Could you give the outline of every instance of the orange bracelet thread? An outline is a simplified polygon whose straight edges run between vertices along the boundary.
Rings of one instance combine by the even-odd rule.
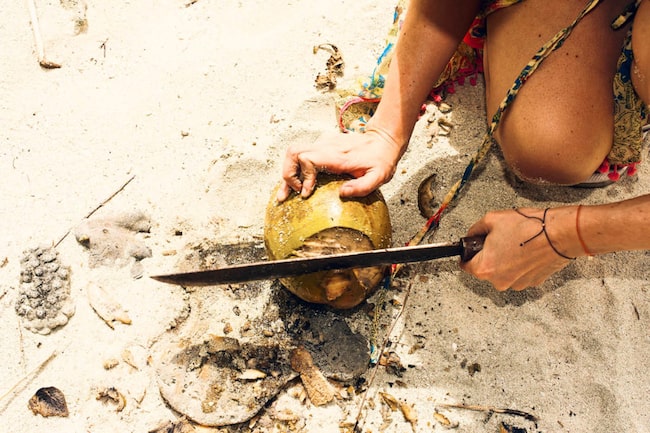
[[[580,229],[579,226],[579,218],[582,205],[578,205],[576,213],[576,230],[578,239],[583,249],[583,250],[587,256],[593,256],[593,255],[589,250],[586,245],[581,235]]]

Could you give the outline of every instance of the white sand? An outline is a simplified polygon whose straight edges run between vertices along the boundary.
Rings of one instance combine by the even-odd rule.
[[[188,302],[201,302],[201,291],[188,296],[181,288],[154,282],[147,275],[172,271],[188,252],[187,246],[207,239],[220,243],[260,240],[263,227],[263,211],[279,173],[279,163],[288,142],[311,139],[336,127],[332,100],[314,89],[315,74],[324,70],[326,53],[312,54],[312,46],[332,42],[342,50],[348,81],[371,71],[392,17],[393,2],[350,1],[322,2],[223,2],[200,0],[188,7],[180,1],[87,4],[87,32],[74,36],[76,9],[64,9],[59,2],[36,2],[46,58],[63,66],[47,71],[38,66],[27,2],[6,3],[0,23],[0,120],[0,172],[3,176],[0,234],[4,246],[0,251],[0,417],[7,431],[145,432],[179,416],[159,396],[154,368],[147,362],[153,344],[176,318],[184,317]],[[452,259],[410,266],[400,280],[413,282],[404,313],[391,336],[392,346],[408,368],[400,379],[380,368],[368,392],[361,431],[413,431],[400,412],[391,412],[392,423],[382,425],[387,412],[376,392],[389,392],[417,411],[416,432],[444,430],[433,415],[437,407],[464,432],[495,432],[500,422],[542,432],[647,431],[650,425],[649,341],[647,327],[650,315],[648,253],[635,252],[578,260],[539,288],[519,293],[501,293],[461,272]],[[87,251],[69,234],[58,247],[61,260],[72,269],[71,288],[77,311],[68,324],[45,337],[23,329],[14,311],[23,250],[57,241],[134,175],[133,181],[93,216],[136,210],[146,211],[154,224],[149,235],[137,235],[152,249],[153,257],[142,261],[145,277],[133,280],[127,268],[89,268]],[[420,180],[438,171],[440,197],[456,179],[479,143],[484,123],[481,86],[463,88],[449,98],[455,130],[429,149],[426,121],[419,123],[411,146],[391,183],[383,188],[393,219],[395,245],[404,243],[424,222],[417,212],[416,191]],[[487,209],[612,201],[649,192],[650,170],[642,164],[638,177],[595,191],[527,186],[513,180],[494,153],[478,171],[455,207],[444,218],[435,240],[457,239]],[[282,392],[268,414],[290,409],[299,421],[288,423],[279,421],[253,431],[281,431],[291,424],[296,431],[337,431],[340,422],[355,420],[361,397],[318,408],[300,405],[290,392]],[[243,319],[232,316],[233,302],[253,318],[268,300],[263,292],[258,299],[232,300],[227,293],[205,294],[213,322],[205,324],[206,332],[220,333],[228,320],[237,330]],[[109,328],[89,306],[86,293],[89,285],[101,284],[121,303],[133,322]],[[64,391],[71,414],[66,418],[33,416],[26,403],[38,388],[53,385]],[[518,409],[538,416],[537,426],[521,417],[438,407],[441,402]],[[128,400],[123,412],[96,400],[97,390],[114,385]],[[357,310],[341,314],[353,326],[366,314]],[[122,360],[114,369],[104,370],[102,363],[111,357]],[[57,356],[36,374],[29,374],[53,352]],[[133,368],[121,359],[125,348],[133,355]],[[396,309],[388,307],[382,320],[389,322]],[[403,301],[405,291],[387,295]],[[481,365],[471,376],[466,366]]]

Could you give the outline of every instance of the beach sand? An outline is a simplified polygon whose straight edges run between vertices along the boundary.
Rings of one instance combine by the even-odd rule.
[[[405,266],[390,290],[380,290],[359,308],[335,312],[295,301],[278,283],[262,282],[237,290],[218,287],[189,290],[153,281],[151,275],[220,264],[214,253],[222,245],[253,245],[247,251],[260,255],[266,205],[279,178],[281,158],[288,143],[310,140],[337,127],[332,95],[314,89],[315,76],[324,71],[328,53],[312,49],[325,42],[337,45],[347,66],[339,87],[371,72],[383,48],[395,4],[385,1],[284,2],[142,1],[111,4],[71,1],[35,2],[45,59],[61,65],[56,69],[41,68],[27,2],[6,4],[0,26],[0,91],[2,202],[0,209],[0,346],[0,418],[9,432],[118,432],[181,431],[159,426],[186,420],[195,431],[323,432],[344,431],[356,422],[362,432],[426,432],[430,431],[495,432],[505,425],[531,432],[650,432],[650,368],[648,252],[627,252],[577,260],[537,289],[501,293],[459,270],[455,258]],[[178,341],[197,343],[227,337],[244,341],[282,336],[293,310],[326,324],[339,320],[367,340],[388,338],[392,364],[367,368],[351,380],[333,381],[341,397],[319,407],[309,401],[298,377],[279,387],[257,411],[231,405],[208,410],[225,418],[241,410],[252,419],[230,427],[200,426],[174,403],[175,395],[161,395],[161,360]],[[391,213],[394,245],[403,245],[426,222],[417,209],[417,185],[436,172],[435,195],[440,198],[459,177],[480,142],[486,126],[481,82],[447,95],[453,131],[431,142],[431,126],[423,116],[393,180],[382,188]],[[618,201],[650,191],[650,168],[642,163],[637,175],[605,188],[591,190],[527,185],[514,178],[495,149],[478,169],[429,242],[457,240],[475,220],[491,209]],[[60,266],[69,268],[70,298],[75,310],[66,324],[45,335],[28,330],[15,308],[20,298],[24,251],[56,244]],[[68,417],[42,417],[27,407],[38,388],[55,387],[65,394]],[[107,233],[116,255],[84,247]],[[102,320],[97,310],[119,320]],[[379,306],[374,329],[372,305]]]

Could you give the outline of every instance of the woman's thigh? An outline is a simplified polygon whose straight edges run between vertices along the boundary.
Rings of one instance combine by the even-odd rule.
[[[650,1],[644,0],[639,6],[634,22],[632,33],[632,44],[635,61],[633,66],[632,81],[638,94],[646,104],[650,105]]]
[[[564,184],[574,184],[583,180],[596,170],[608,153],[612,145],[613,127],[612,85],[618,59],[626,32],[626,28],[614,32],[610,26],[611,22],[623,9],[629,0],[603,0],[600,5],[582,20],[561,47],[551,54],[521,88],[515,100],[506,111],[494,136],[500,144],[505,158],[516,173],[526,180]],[[488,115],[492,115],[521,70],[539,48],[575,19],[585,5],[585,1],[563,0],[527,0],[496,12],[488,16],[488,34],[485,49],[486,92]]]

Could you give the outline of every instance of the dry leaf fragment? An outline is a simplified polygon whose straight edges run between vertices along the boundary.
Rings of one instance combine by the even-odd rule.
[[[136,344],[130,344],[122,350],[121,355],[122,360],[127,364],[136,370],[140,370],[148,364],[149,360],[149,354],[146,348],[140,345]]]
[[[439,423],[444,427],[450,429],[457,428],[459,425],[459,423],[450,421],[449,418],[439,412],[435,411],[433,415],[436,420]]]
[[[407,403],[401,402],[399,406],[402,413],[406,421],[410,423],[414,431],[416,430],[417,418],[417,413],[413,405],[408,405]]]
[[[398,377],[402,377],[403,373],[406,369],[403,365],[399,356],[395,352],[391,351],[392,352],[385,352],[380,356],[379,363],[380,365],[385,367],[388,373],[392,374]]]
[[[91,306],[100,318],[112,329],[114,329],[113,322],[118,321],[124,324],[132,324],[131,320],[128,314],[117,301],[112,298],[105,289],[98,285],[94,284],[90,284],[88,287],[88,299]]]
[[[315,406],[325,405],[334,399],[335,392],[332,386],[317,367],[313,364],[313,360],[310,353],[303,347],[298,347],[292,351],[290,360],[292,369],[300,374],[301,380],[306,390],[310,400]]]
[[[182,419],[177,422],[168,421],[163,423],[157,427],[153,429],[148,431],[148,433],[193,433],[197,430],[185,419]]]
[[[125,397],[117,389],[113,387],[109,387],[99,391],[95,399],[101,401],[104,403],[111,403],[116,405],[116,412],[121,412],[125,407],[127,402]]]
[[[320,49],[330,52],[331,54],[327,61],[326,66],[327,71],[326,74],[318,74],[315,81],[315,84],[318,89],[323,90],[327,89],[332,90],[336,87],[337,81],[337,77],[343,75],[344,63],[339,48],[332,44],[327,43],[312,47],[315,55]]]
[[[115,358],[111,358],[106,360],[103,362],[103,367],[105,370],[109,370],[113,368],[119,364],[119,360]]]
[[[514,426],[507,424],[502,422],[499,426],[499,433],[527,433],[528,431],[527,429]]]
[[[31,397],[28,403],[29,409],[35,414],[39,414],[44,417],[54,416],[67,417],[69,414],[64,394],[57,387],[44,387],[36,391],[35,395]]]
[[[382,399],[382,400],[392,411],[396,411],[399,407],[399,403],[397,399],[393,396],[387,393],[383,392],[379,392],[379,394]]]

